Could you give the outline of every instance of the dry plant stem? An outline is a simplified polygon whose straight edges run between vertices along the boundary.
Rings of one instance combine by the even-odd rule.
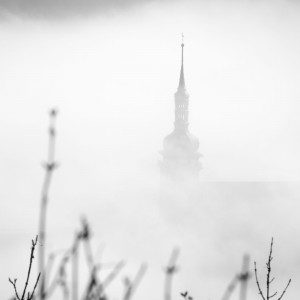
[[[257,285],[259,292],[259,293],[263,299],[264,300],[265,300],[265,298],[262,292],[258,279],[257,273],[256,262],[254,262],[254,265],[255,269],[254,267],[255,272],[255,276]]]
[[[15,294],[18,300],[19,299],[20,300],[17,290],[16,284],[17,280],[16,277],[13,282],[9,277],[9,282],[13,285],[15,293]]]
[[[131,292],[131,296],[132,296],[134,292],[135,292],[141,281],[147,269],[147,265],[145,263],[143,264],[142,264],[132,284]]]
[[[35,241],[32,240],[32,245],[30,257],[30,261],[28,270],[27,277],[25,284],[24,290],[23,291],[22,298],[23,300],[26,293],[27,288],[30,276],[32,264],[32,262],[34,258],[34,250],[37,243],[38,238],[37,236]],[[40,275],[39,273],[38,280]]]
[[[243,262],[242,271],[239,277],[240,283],[241,281],[240,292],[240,300],[246,300],[247,296],[247,284],[250,278],[249,267],[249,263],[250,259],[249,255],[245,254],[243,258]]]
[[[93,292],[97,285],[101,285],[101,283],[97,275],[97,272],[100,270],[94,262],[94,260],[90,243],[90,238],[86,239],[84,244],[85,246],[84,250],[85,249],[87,260],[87,262],[89,266],[90,271],[89,272],[90,274],[89,279],[82,298],[85,299],[89,299],[89,295]]]
[[[227,287],[225,292],[222,298],[222,300],[228,300],[230,297],[236,286],[238,282],[238,276],[235,276],[234,278]]]
[[[54,278],[46,292],[46,297],[50,297],[51,293],[52,294],[59,284],[60,276],[60,271],[64,269],[66,265],[70,258],[72,259],[72,298],[73,300],[77,300],[78,298],[78,276],[79,272],[78,271],[78,253],[79,243],[82,241],[86,240],[87,235],[84,227],[79,233],[76,233],[73,243],[69,250],[66,253],[62,259],[59,265],[58,270],[55,275]]]
[[[112,282],[119,273],[124,266],[125,266],[125,262],[122,261],[118,263],[117,264],[109,275],[98,285],[97,289],[96,294],[98,298],[97,299],[101,297],[103,294],[108,285]]]
[[[46,296],[49,297],[50,297],[56,288],[58,284],[60,273],[60,271],[64,268],[68,261],[70,256],[70,251],[67,251],[67,252],[61,260],[60,264],[59,265],[53,280],[49,286],[46,292]]]
[[[35,240],[32,240],[32,244],[30,258],[29,266],[27,274],[27,276],[25,284],[21,298],[19,296],[16,285],[17,279],[16,280],[15,278],[13,282],[9,277],[9,282],[13,285],[15,292],[15,294],[18,300],[25,300],[26,296],[26,292],[28,285],[30,277],[33,259],[34,259],[34,253],[36,245],[38,240],[38,235]],[[27,294],[27,300],[29,300],[33,299],[36,288],[40,278],[41,273],[39,273],[32,292],[31,295],[29,291]]]
[[[95,266],[93,254],[91,244],[91,232],[90,227],[86,219],[86,218],[83,217],[81,221],[82,225],[81,233],[80,233],[84,248],[86,256],[87,262],[90,272],[92,272],[93,271]]]
[[[103,280],[102,287],[103,289],[107,288],[107,287],[115,278],[119,273],[124,266],[125,266],[125,262],[124,261],[120,261],[114,268],[110,274]]]
[[[291,282],[291,279],[289,279],[289,280],[286,287],[285,288],[281,295],[278,299],[278,300],[282,300],[281,299],[285,293]]]
[[[44,269],[45,271],[45,257],[46,223],[46,215],[47,209],[48,197],[52,174],[56,166],[54,159],[55,149],[55,136],[56,138],[55,122],[57,111],[53,109],[50,112],[49,140],[48,151],[48,162],[44,164],[45,170],[45,176],[43,185],[42,190],[39,226],[40,245],[39,258],[39,272],[43,274],[41,280],[39,296],[41,300],[46,299],[45,286],[46,279]]]
[[[270,248],[269,256],[268,261],[266,265],[267,265],[267,283],[266,281],[267,287],[267,299],[269,300],[270,298],[270,284],[273,280],[273,278],[270,282],[271,270],[271,262],[273,258],[272,255],[273,242],[273,238],[272,237]],[[272,296],[275,296],[276,292],[275,294]]]
[[[40,278],[41,274],[42,273],[39,273],[37,279],[32,293],[30,299],[29,296],[29,291],[28,294],[28,299],[27,297],[28,300],[33,299],[36,288]]]
[[[146,271],[147,267],[147,265],[146,264],[142,264],[137,274],[136,275],[135,279],[131,282],[130,281],[126,289],[124,296],[124,300],[128,300],[132,297],[138,286],[140,282]]]
[[[65,287],[67,286],[63,287],[63,292],[64,300],[68,300],[69,299],[69,295],[67,287]]]
[[[241,273],[235,276],[228,286],[222,298],[222,300],[226,300],[230,299],[230,298],[238,283],[240,282],[240,300],[246,300],[247,288],[247,283],[250,277],[249,270],[249,259],[250,259],[248,255],[244,255],[242,269]]]
[[[58,283],[62,289],[63,291],[64,298],[65,300],[69,298],[69,291],[67,283],[66,274],[65,266],[63,266],[60,270],[60,279]]]
[[[50,276],[52,272],[54,263],[56,256],[56,254],[52,253],[51,253],[48,258],[48,260],[45,267],[44,273],[47,274],[47,278],[48,278],[52,277]],[[53,287],[53,284],[56,280],[58,278],[54,276],[54,278],[52,282],[47,284],[47,290],[45,291],[46,295],[46,297],[50,297],[50,291],[51,291]],[[57,272],[58,274],[60,269],[58,267],[58,272]],[[56,275],[57,277],[57,274]]]
[[[102,283],[101,282],[98,277],[98,273],[104,264],[99,264],[99,263],[94,265],[92,271],[91,269],[89,279],[84,290],[83,296],[80,298],[83,300],[90,299],[91,295],[94,295],[95,293],[99,295],[99,292],[101,295],[101,291],[104,292],[104,288],[110,283],[107,280]],[[116,265],[115,263],[114,266]]]
[[[172,253],[171,256],[169,263],[166,269],[165,288],[164,296],[165,300],[171,300],[172,281],[173,276],[176,271],[177,271],[176,262],[177,258],[179,254],[179,250],[176,248],[175,248]]]
[[[78,234],[75,239],[75,240],[72,252],[72,299],[74,300],[78,300],[78,279],[79,267],[78,254],[80,238]]]
[[[86,255],[87,262],[89,267],[91,273],[93,270],[95,265],[90,242],[90,239],[89,238],[84,240],[84,247]]]
[[[97,269],[95,266],[92,271],[90,273],[89,279],[86,287],[82,297],[81,299],[86,300],[84,299],[89,299],[91,298],[94,291],[94,290],[98,284],[97,275]]]
[[[256,262],[254,262],[255,274],[256,281],[259,292],[263,300],[269,300],[277,295],[277,290],[275,293],[271,294],[270,293],[270,286],[272,282],[273,282],[275,278],[270,279],[271,277],[271,263],[273,259],[272,255],[273,249],[273,239],[272,237],[270,249],[268,260],[267,264],[266,262],[267,269],[267,273],[266,288],[267,288],[266,295],[266,299],[262,292],[259,282],[257,274]],[[290,284],[291,280],[290,278],[286,286],[281,295],[277,300],[281,300],[286,291]]]
[[[55,258],[55,255],[54,254],[50,254],[48,258],[48,260],[45,265],[45,268],[44,273],[46,273],[48,278],[50,278],[51,272],[52,271]]]

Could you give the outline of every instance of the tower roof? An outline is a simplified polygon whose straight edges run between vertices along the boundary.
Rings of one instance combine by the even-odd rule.
[[[185,85],[184,72],[184,37],[182,33],[182,41],[181,46],[182,50],[181,57],[181,66],[180,77],[179,82],[178,89],[185,89]]]

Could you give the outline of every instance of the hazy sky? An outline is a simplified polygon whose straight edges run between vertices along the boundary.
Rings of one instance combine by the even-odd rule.
[[[19,0],[1,0],[0,6],[2,11],[1,16],[6,19],[10,19],[11,16],[15,16],[28,19],[43,20],[41,19],[55,20],[57,21],[70,18],[85,18],[89,16],[95,16],[107,13],[107,11],[131,8],[136,5],[151,2],[151,0],[145,0],[141,1],[133,0],[100,0],[102,1],[94,0],[53,0],[55,1],[47,0],[29,0],[25,1]]]
[[[1,140],[0,171],[0,193],[3,205],[0,222],[1,248],[4,269],[10,272],[0,273],[0,293],[7,298],[12,290],[7,281],[8,276],[21,276],[20,265],[26,266],[30,240],[36,233],[40,191],[43,175],[40,163],[46,158],[47,136],[47,111],[53,106],[59,108],[57,155],[60,166],[54,178],[49,209],[49,251],[67,247],[81,214],[87,214],[95,229],[95,240],[106,244],[111,257],[118,258],[123,255],[134,263],[133,271],[146,255],[159,273],[161,264],[166,261],[174,244],[187,245],[182,251],[186,279],[180,283],[196,290],[198,277],[207,281],[204,297],[214,299],[220,298],[230,278],[240,266],[243,252],[248,250],[255,255],[265,257],[271,235],[278,236],[278,260],[287,262],[288,270],[279,269],[284,279],[291,273],[297,278],[299,245],[293,239],[299,233],[297,217],[300,173],[300,101],[299,75],[300,65],[300,7],[296,1],[92,1],[12,1],[0,1],[0,83],[0,136]],[[225,188],[208,183],[203,188],[202,201],[184,206],[179,201],[170,211],[159,203],[159,174],[158,163],[163,137],[171,132],[173,124],[173,96],[179,80],[181,31],[185,34],[185,72],[187,89],[190,94],[190,131],[199,138],[203,169],[200,175],[201,182],[220,181],[257,181],[257,185],[229,184]],[[121,253],[119,249],[126,238],[133,242]],[[199,253],[199,257],[192,262],[188,258]],[[217,292],[213,279],[221,285]],[[156,250],[149,247],[156,243],[160,243]],[[221,274],[215,275],[220,264]],[[141,245],[138,252],[134,243]],[[287,258],[285,251],[292,251]]]
[[[143,146],[151,151],[139,152],[151,159],[161,146],[161,139],[172,129],[173,115],[173,94],[176,89],[179,74],[180,34],[184,30],[186,38],[186,75],[187,87],[191,97],[190,128],[200,139],[200,150],[203,154],[204,169],[202,174],[203,180],[298,180],[300,164],[298,154],[300,149],[299,140],[299,89],[297,83],[299,76],[299,7],[291,2],[271,2],[238,4],[234,2],[227,4],[219,2],[160,4],[153,2],[113,11],[108,9],[106,14],[98,17],[77,19],[67,18],[42,20],[33,18],[23,18],[17,13],[1,23],[1,37],[2,66],[0,75],[3,85],[1,96],[5,104],[1,112],[6,115],[2,120],[5,130],[13,114],[15,120],[21,113],[25,120],[13,123],[14,127],[26,122],[41,124],[48,106],[56,105],[63,115],[61,122],[66,122],[76,131],[82,130],[90,141],[97,134],[102,136],[105,147],[119,148],[122,143],[119,138],[138,140],[141,134],[147,137],[147,142],[138,143],[132,152]],[[82,124],[76,128],[70,118],[81,120]],[[103,129],[111,126],[109,132],[100,133],[97,126]],[[120,137],[118,132],[129,126],[125,133]],[[13,131],[6,131],[5,137],[9,137]]]

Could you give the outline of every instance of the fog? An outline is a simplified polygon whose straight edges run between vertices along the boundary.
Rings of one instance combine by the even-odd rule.
[[[81,19],[86,17],[106,14],[110,12],[117,11],[133,7],[140,4],[151,2],[151,0],[138,1],[134,0],[109,0],[111,1],[103,0],[99,1],[95,0],[63,0],[59,1],[55,0],[54,1],[46,0],[29,0],[25,1],[19,0],[2,0],[0,4],[1,11],[0,16],[3,20],[8,20],[12,17],[40,20],[52,20],[61,21],[67,18],[67,20],[77,18]]]
[[[299,4],[292,1],[229,1],[147,2],[140,3],[102,2],[88,2],[81,11],[81,5],[64,3],[50,11],[48,1],[43,1],[37,9],[33,2],[2,1],[0,36],[0,81],[0,135],[1,139],[0,174],[2,207],[0,225],[1,251],[0,292],[6,300],[14,294],[7,277],[18,277],[21,285],[27,269],[30,241],[37,233],[41,186],[44,174],[40,164],[47,159],[47,144],[48,110],[53,107],[58,108],[57,131],[57,159],[60,167],[55,171],[50,192],[47,228],[47,252],[65,249],[71,244],[81,216],[86,216],[91,224],[95,253],[104,247],[102,260],[117,261],[123,259],[128,263],[123,272],[133,276],[142,262],[148,262],[148,270],[134,298],[163,297],[164,268],[175,245],[181,248],[178,262],[180,269],[174,280],[173,299],[180,299],[179,293],[188,289],[195,298],[220,299],[230,281],[241,270],[243,253],[247,253],[258,262],[260,277],[264,274],[270,239],[274,235],[274,276],[279,290],[290,277],[293,283],[285,296],[296,300],[299,277],[299,223],[297,215],[300,192],[300,118],[299,107],[300,31]],[[173,201],[163,195],[158,165],[163,138],[173,130],[174,94],[179,83],[181,32],[185,35],[185,79],[190,98],[190,131],[199,138],[202,166],[198,185],[190,197],[173,195]],[[122,274],[108,293],[114,299],[121,298]],[[253,277],[249,284],[249,299],[259,298]]]

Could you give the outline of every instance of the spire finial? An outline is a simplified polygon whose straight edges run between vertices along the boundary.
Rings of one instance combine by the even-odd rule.
[[[184,41],[184,34],[182,33],[181,37],[182,35],[182,41],[181,45],[182,49],[182,58],[181,56],[182,68],[183,66],[183,55]]]
[[[181,57],[181,66],[180,77],[178,89],[181,88],[185,89],[184,70],[183,65],[183,60],[184,54],[183,56],[184,52],[183,54],[184,48],[184,36],[182,32],[182,41],[181,46],[182,50]]]

